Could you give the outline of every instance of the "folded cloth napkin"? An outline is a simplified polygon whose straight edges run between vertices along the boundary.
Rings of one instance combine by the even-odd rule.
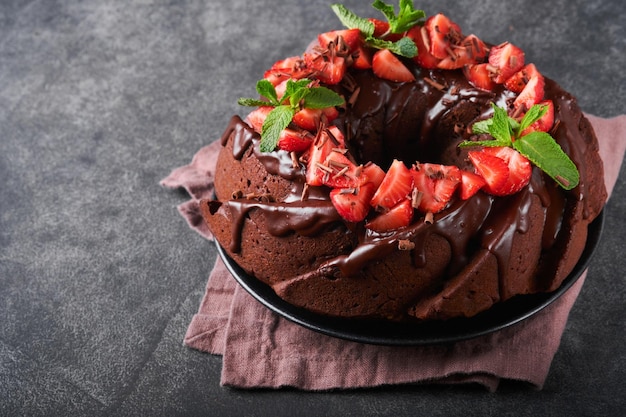
[[[381,346],[357,343],[319,334],[280,317],[257,302],[233,279],[219,257],[212,271],[198,313],[192,318],[183,342],[191,348],[223,356],[221,384],[241,388],[277,388],[287,386],[305,390],[322,390],[367,387],[407,383],[478,383],[495,392],[502,378],[527,382],[541,390],[548,374],[551,362],[558,348],[570,310],[582,287],[587,272],[561,297],[536,315],[516,325],[491,334],[452,344],[410,347]],[[198,211],[197,200],[212,195],[215,164],[220,147],[219,143],[214,142],[198,151],[190,164],[174,170],[161,184],[170,188],[184,187],[193,198],[177,208],[191,227],[207,239],[213,238]],[[600,152],[605,164],[605,179],[609,194],[617,179],[626,146],[626,115],[608,119],[588,116],[599,138]]]

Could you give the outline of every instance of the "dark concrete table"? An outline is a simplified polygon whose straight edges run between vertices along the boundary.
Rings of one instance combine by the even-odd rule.
[[[0,7],[0,416],[30,415],[328,415],[354,416],[371,415],[612,415],[625,408],[626,350],[625,228],[626,192],[623,171],[607,211],[605,233],[587,281],[573,310],[544,390],[537,392],[517,384],[506,384],[494,395],[475,387],[410,386],[325,393],[230,389],[218,386],[222,359],[185,348],[181,343],[188,322],[195,313],[216,254],[211,245],[189,230],[174,208],[187,197],[182,193],[163,190],[157,182],[173,168],[186,163],[197,149],[218,137],[233,113],[241,113],[235,99],[250,95],[263,70],[277,59],[299,53],[315,34],[339,26],[326,1],[150,1],[32,1],[4,0]],[[455,18],[463,27],[494,43],[507,39],[521,46],[542,71],[576,95],[584,111],[606,117],[626,113],[626,9],[621,0],[570,0],[510,2],[492,1],[423,1],[419,6],[431,14],[442,10]],[[363,14],[369,11],[369,2],[351,1],[345,4]]]

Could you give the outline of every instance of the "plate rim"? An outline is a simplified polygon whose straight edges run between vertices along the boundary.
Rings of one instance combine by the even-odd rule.
[[[349,341],[375,345],[394,346],[419,346],[454,343],[486,335],[515,325],[537,314],[559,298],[578,280],[587,268],[600,241],[604,227],[605,209],[603,209],[588,227],[587,240],[580,259],[558,289],[551,292],[518,296],[499,304],[473,317],[421,323],[411,322],[392,322],[381,320],[341,318],[322,315],[288,303],[277,295],[270,286],[245,272],[226,252],[216,239],[217,252],[230,273],[244,290],[265,307],[287,320],[313,331],[329,336]]]

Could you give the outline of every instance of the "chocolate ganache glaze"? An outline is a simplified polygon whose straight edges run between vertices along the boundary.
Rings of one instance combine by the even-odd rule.
[[[295,163],[289,152],[279,150],[268,153],[259,152],[260,136],[235,115],[221,138],[223,147],[216,176],[216,201],[201,201],[201,211],[221,245],[245,270],[273,287],[277,294],[293,304],[324,314],[353,317],[382,317],[390,319],[444,319],[457,316],[470,316],[518,294],[555,290],[572,269],[584,248],[587,226],[601,210],[606,197],[595,135],[571,95],[561,89],[553,80],[545,79],[545,97],[554,101],[556,123],[550,132],[579,169],[581,181],[577,187],[566,192],[534,166],[529,185],[516,194],[499,198],[480,192],[467,200],[454,197],[446,209],[434,215],[431,223],[418,215],[408,227],[382,233],[372,232],[361,225],[344,221],[333,207],[327,187],[310,187],[305,184],[305,163]],[[438,163],[471,169],[466,150],[458,147],[460,141],[481,139],[471,132],[472,123],[492,116],[492,103],[509,109],[516,95],[499,85],[492,91],[478,90],[468,83],[461,70],[428,70],[406,62],[417,81],[400,83],[380,79],[369,70],[350,70],[335,90],[346,98],[347,105],[333,123],[344,133],[350,153],[359,164],[372,161],[387,170],[393,159],[401,159],[408,167],[417,161]],[[245,172],[252,178],[232,180]],[[303,254],[300,245],[311,250],[310,256]],[[409,242],[408,250],[397,249]]]

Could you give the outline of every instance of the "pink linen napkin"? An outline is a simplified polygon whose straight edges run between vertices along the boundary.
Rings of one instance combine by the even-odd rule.
[[[587,272],[559,299],[536,315],[512,327],[484,336],[448,345],[409,347],[377,346],[342,340],[313,332],[276,315],[252,298],[231,276],[219,257],[210,275],[199,310],[190,323],[183,342],[191,348],[223,356],[221,384],[241,388],[277,388],[287,386],[305,390],[323,390],[368,387],[407,383],[478,383],[495,392],[501,379],[524,381],[539,389],[543,387],[553,358],[559,346],[569,313],[582,287]],[[171,188],[184,187],[193,198],[177,208],[190,227],[208,239],[213,239],[198,210],[197,200],[212,196],[214,167],[220,147],[217,141],[199,150],[190,164],[174,170],[160,185]],[[617,179],[626,147],[626,115],[608,119],[588,116],[599,138],[600,152],[605,164],[605,180],[609,195]]]

